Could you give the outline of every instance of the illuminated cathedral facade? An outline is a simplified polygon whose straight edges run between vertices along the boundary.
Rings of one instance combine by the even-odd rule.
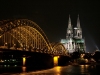
[[[61,39],[61,43],[63,43],[63,44],[68,51],[70,53],[77,52],[84,53],[86,48],[85,43],[85,39],[82,38],[82,29],[80,25],[80,23],[79,14],[77,19],[77,23],[76,27],[73,28],[71,22],[70,14],[69,16],[68,27],[68,29],[67,27],[66,39]]]

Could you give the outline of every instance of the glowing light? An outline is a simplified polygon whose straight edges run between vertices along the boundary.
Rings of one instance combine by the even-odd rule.
[[[90,65],[85,65],[85,68],[88,68],[89,66]]]
[[[4,62],[2,59],[0,62]]]
[[[88,59],[85,59],[85,62],[88,63]]]
[[[13,65],[16,67],[18,65]]]
[[[76,29],[77,29],[77,27],[73,28]]]
[[[58,64],[58,56],[54,56],[53,60],[54,58],[54,66],[57,66]]]
[[[4,65],[5,68],[7,65]]]
[[[5,44],[7,45],[7,41]]]
[[[23,66],[25,66],[26,61],[26,57],[23,57]]]
[[[1,35],[0,38],[2,37]]]

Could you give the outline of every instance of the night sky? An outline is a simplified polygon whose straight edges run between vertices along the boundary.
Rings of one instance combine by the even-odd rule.
[[[29,19],[33,21],[39,25],[45,33],[47,36],[50,42],[59,42],[61,38],[62,39],[65,39],[66,37],[66,32],[68,24],[68,18],[70,13],[72,24],[75,28],[77,20],[78,13],[80,17],[81,26],[83,31],[83,39],[85,36],[87,51],[92,52],[96,50],[97,49],[96,46],[99,48],[100,48],[100,5],[99,1],[83,0],[35,0],[37,1],[33,0],[0,0],[0,20],[9,19],[14,19],[18,18]]]

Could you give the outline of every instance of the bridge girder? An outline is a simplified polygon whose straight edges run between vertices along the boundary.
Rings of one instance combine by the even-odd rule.
[[[16,20],[8,20],[0,21],[0,39],[1,43],[0,43],[1,45],[4,44],[5,46],[1,46],[1,47],[5,47],[8,43],[10,43],[10,45],[11,47],[13,43],[14,48],[17,44],[18,43],[20,47],[24,49],[25,48],[26,52],[28,47],[29,49],[31,45],[32,46],[31,49],[32,47],[31,51],[37,50],[36,51],[36,52],[47,53],[53,54],[57,55],[55,54],[63,55],[61,54],[66,55],[67,53],[67,52],[63,45],[61,43],[57,43],[53,45],[50,43],[47,37],[41,28],[34,22],[30,20],[26,19],[20,19]]]
[[[53,50],[54,54],[57,55],[55,54],[64,55],[68,55],[68,51],[67,51],[62,43],[51,43]]]
[[[34,42],[35,47],[34,48],[40,49],[39,47],[44,45],[46,47],[41,47],[42,50],[46,51],[44,49],[48,50],[48,52],[52,52],[52,48],[50,44],[48,39],[43,31],[35,22],[25,19],[20,19],[16,20],[9,20],[5,21],[7,20],[1,22],[0,20],[0,22],[1,26],[0,24],[0,33],[1,39],[3,37],[4,39],[4,34],[6,38],[9,34],[9,36],[12,35],[10,36],[17,39],[17,40],[20,44],[21,45],[23,46],[22,42],[23,43],[25,44],[26,41],[27,45],[30,45],[30,42]],[[5,40],[5,41],[9,42],[6,40]],[[30,37],[32,38],[29,38]]]

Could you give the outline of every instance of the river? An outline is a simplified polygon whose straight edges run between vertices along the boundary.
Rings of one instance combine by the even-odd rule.
[[[0,75],[100,75],[100,65],[72,65],[62,66],[58,66],[48,69],[43,69],[45,70],[42,69],[38,69],[37,67],[37,69],[33,67],[19,67],[16,65],[13,67],[8,66],[10,65],[6,65],[2,66],[1,64],[0,69]]]

